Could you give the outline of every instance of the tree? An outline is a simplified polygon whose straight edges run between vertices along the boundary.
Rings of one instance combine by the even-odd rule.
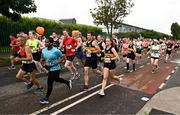
[[[36,12],[37,7],[36,6],[34,2],[34,0],[0,0],[0,14],[1,14],[9,18],[10,18],[15,21],[19,20],[21,18],[21,14],[31,13],[32,12]]]
[[[175,24],[174,22],[171,26],[171,34],[172,34],[174,39],[180,39],[180,27],[177,22]]]
[[[97,8],[91,9],[90,8],[90,12],[92,16],[94,19],[94,23],[97,25],[104,25],[106,28],[108,32],[108,33],[110,36],[110,38],[112,34],[112,30],[119,27],[120,26],[122,22],[124,17],[128,15],[130,12],[130,10],[134,5],[131,0],[96,0],[97,6]]]

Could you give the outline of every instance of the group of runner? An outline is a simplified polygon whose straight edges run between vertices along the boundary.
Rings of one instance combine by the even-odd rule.
[[[10,36],[11,40],[10,47],[11,45],[13,53],[10,57],[11,61],[11,65],[10,70],[15,69],[14,62],[21,62],[22,65],[16,76],[17,79],[22,81],[26,83],[26,88],[29,89],[34,85],[38,86],[37,87],[36,92],[42,92],[43,88],[40,82],[36,79],[35,74],[35,70],[46,73],[48,77],[47,82],[47,92],[45,97],[40,100],[40,104],[45,104],[49,103],[49,98],[53,89],[53,81],[64,83],[71,89],[72,87],[72,80],[80,78],[80,74],[75,66],[75,61],[79,62],[83,65],[84,69],[83,74],[84,81],[84,85],[81,90],[86,91],[88,90],[89,82],[89,71],[92,67],[92,71],[98,75],[102,80],[102,86],[99,92],[100,97],[105,95],[104,90],[106,86],[109,75],[115,84],[120,84],[120,78],[115,74],[116,64],[120,59],[121,54],[126,65],[127,72],[131,71],[129,65],[131,59],[133,67],[132,71],[136,71],[136,67],[135,64],[141,59],[142,55],[148,55],[151,59],[151,63],[153,67],[152,72],[153,73],[159,68],[158,61],[162,55],[166,54],[166,55],[164,60],[166,64],[173,49],[177,50],[179,47],[179,42],[176,42],[168,40],[144,39],[135,39],[123,38],[120,41],[114,33],[111,38],[105,38],[101,35],[95,36],[92,32],[88,32],[86,37],[82,36],[81,32],[77,31],[73,31],[72,36],[70,36],[67,30],[63,30],[63,35],[58,35],[54,31],[51,36],[46,38],[34,31],[29,31],[28,35],[22,32],[18,33],[16,37]],[[62,63],[70,72],[71,80],[66,80],[60,77],[60,72],[62,67]],[[26,73],[29,73],[30,79],[23,78]]]

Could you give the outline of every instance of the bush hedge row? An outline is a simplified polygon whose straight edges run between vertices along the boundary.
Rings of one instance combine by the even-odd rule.
[[[23,32],[28,33],[29,30],[36,30],[34,29],[38,26],[41,26],[45,28],[45,35],[48,36],[53,32],[55,32],[59,34],[62,34],[62,30],[65,29],[67,29],[71,34],[71,31],[76,30],[77,30],[81,31],[83,35],[87,35],[85,34],[89,31],[91,31],[95,33],[95,35],[100,34],[102,33],[102,29],[97,27],[84,25],[78,24],[63,24],[57,21],[50,20],[46,19],[36,18],[29,18],[25,17],[16,22],[14,22],[11,20],[3,16],[0,16],[0,37],[1,43],[0,41],[0,46],[5,46],[9,45],[9,35],[12,34],[16,34],[23,31]]]
[[[134,32],[122,33],[118,33],[118,37],[121,38],[139,38],[140,36],[140,35],[145,38],[157,39],[161,39],[168,38],[172,37],[172,36],[165,34],[161,33],[151,30],[146,30],[148,31],[140,32],[141,33]]]

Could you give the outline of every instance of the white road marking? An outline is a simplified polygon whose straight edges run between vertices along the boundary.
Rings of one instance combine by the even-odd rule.
[[[143,65],[138,68],[143,68],[145,66]]]
[[[168,79],[172,76],[170,75],[169,74],[167,78],[166,76],[166,80],[170,80]]]
[[[162,83],[159,87],[159,89],[162,89],[165,85],[165,83]]]
[[[92,87],[85,92],[81,92],[74,95],[70,97],[66,98],[65,99],[55,103],[49,106],[37,111],[30,114],[31,115],[36,115],[48,110],[56,106],[61,104],[74,98],[87,92],[88,91],[90,91],[102,85],[100,84],[97,85],[93,87]]]
[[[174,69],[171,73],[173,74],[175,71]]]
[[[124,75],[125,74],[121,74],[120,76],[119,74],[119,77],[123,77]]]
[[[51,115],[56,115],[74,106],[84,101],[85,100],[86,100],[91,97],[97,94],[99,91],[97,91],[93,93],[81,99],[80,99],[77,101],[67,106],[62,108],[55,112],[50,114]],[[113,84],[109,85],[104,89],[107,89],[113,86]]]
[[[49,106],[34,112],[29,115],[36,115],[48,110],[63,103],[72,99],[85,93],[88,91],[90,91],[102,85],[100,84],[99,84],[97,85],[93,87],[92,87],[86,91],[85,92],[81,92],[70,97],[66,98],[65,99],[55,103]],[[120,76],[119,74],[119,78],[123,76],[124,76],[124,74],[121,74]],[[112,84],[111,83],[111,85],[112,85]]]

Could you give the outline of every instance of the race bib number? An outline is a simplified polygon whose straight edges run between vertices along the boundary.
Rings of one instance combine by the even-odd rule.
[[[87,57],[91,57],[91,53],[88,53],[87,51],[86,56]]]
[[[170,49],[172,48],[167,48],[168,51],[172,50]]]
[[[101,57],[101,53],[97,53],[97,56],[100,57]]]
[[[68,45],[67,44],[66,49],[71,49],[72,47],[72,45]]]
[[[104,62],[107,63],[111,63],[111,59],[109,58],[104,58]]]

